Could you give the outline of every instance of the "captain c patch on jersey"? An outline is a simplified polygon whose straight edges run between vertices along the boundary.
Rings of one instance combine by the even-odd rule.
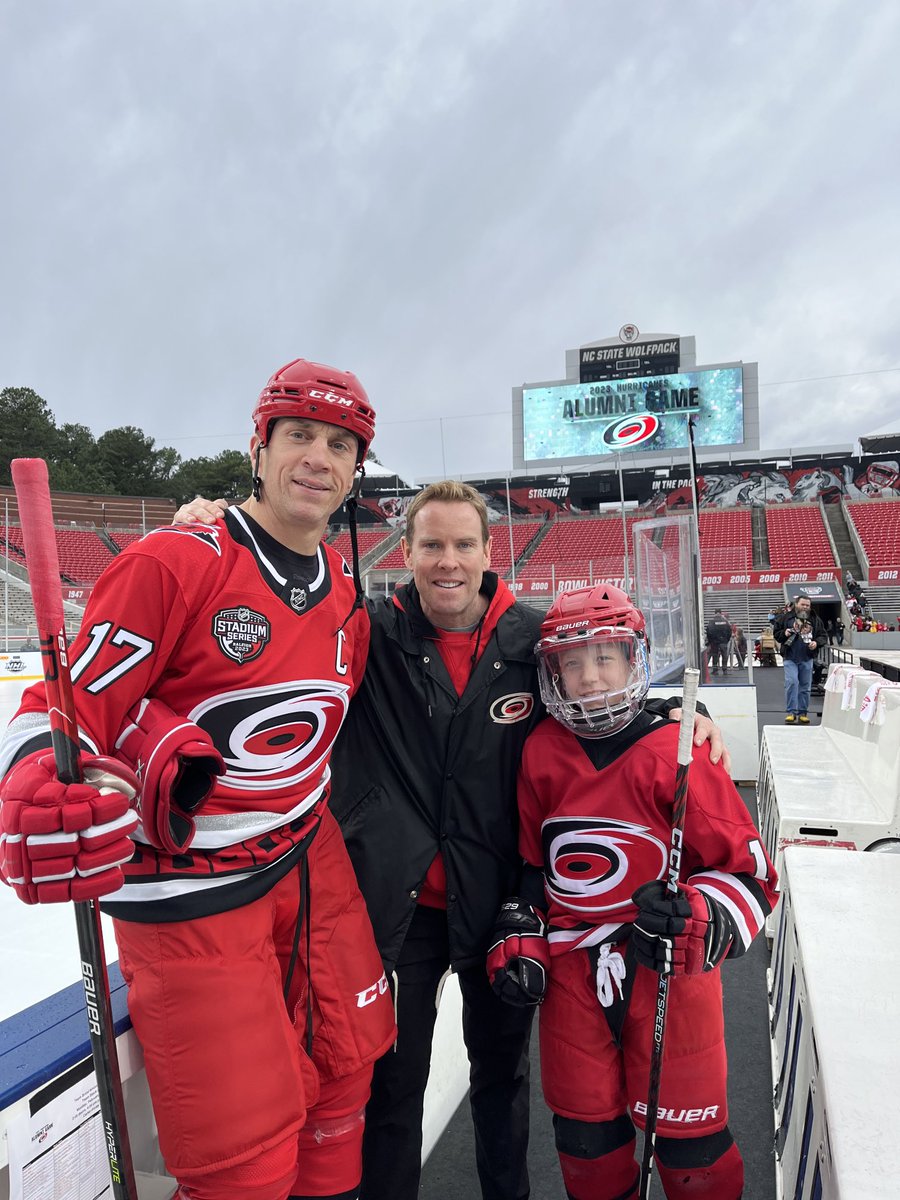
[[[254,660],[261,654],[271,635],[271,626],[267,617],[245,606],[240,606],[221,610],[212,617],[212,633],[223,653],[229,658],[241,664]]]

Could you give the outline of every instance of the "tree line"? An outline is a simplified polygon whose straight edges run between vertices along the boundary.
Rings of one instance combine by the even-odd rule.
[[[11,485],[11,460],[20,457],[41,457],[47,461],[51,487],[58,491],[169,498],[182,502],[198,494],[234,499],[245,498],[250,488],[250,468],[247,452],[226,449],[214,457],[201,457],[185,460],[171,447],[157,447],[154,440],[137,427],[123,426],[109,430],[96,437],[86,425],[66,423],[59,426],[44,399],[28,387],[8,387],[0,391],[0,484]]]

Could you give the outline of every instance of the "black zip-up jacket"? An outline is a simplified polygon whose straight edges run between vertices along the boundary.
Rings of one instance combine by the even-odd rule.
[[[429,867],[440,850],[446,871],[450,961],[459,970],[484,959],[500,902],[517,891],[520,873],[516,776],[524,739],[545,715],[539,695],[533,650],[539,635],[541,615],[518,603],[503,612],[483,649],[462,696],[457,695],[436,643],[437,632],[424,616],[414,584],[397,589],[403,609],[390,600],[369,604],[372,638],[365,678],[354,699],[334,750],[331,807],[340,824],[374,928],[376,940],[388,971],[395,965]],[[490,601],[498,587],[497,575],[486,571],[482,591]]]
[[[788,639],[793,629],[793,624],[798,615],[793,606],[789,610],[777,617],[773,627],[774,637],[781,647],[782,656],[801,663],[805,662],[816,656],[818,650],[827,643],[827,635],[821,619],[811,609],[808,617],[811,627],[813,641],[809,647],[796,635],[788,644]]]

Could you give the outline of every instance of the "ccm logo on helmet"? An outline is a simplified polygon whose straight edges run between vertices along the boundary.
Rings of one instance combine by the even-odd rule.
[[[500,724],[512,724],[525,719],[534,711],[534,696],[530,693],[514,693],[499,698],[490,706],[490,715],[492,722]]]
[[[312,399],[317,399],[339,404],[349,408],[353,408],[353,400],[330,390],[326,391],[308,388],[308,396]]]
[[[378,997],[388,991],[388,982],[384,972],[379,980],[362,991],[356,994],[357,1006],[359,1008],[365,1007],[375,1001]]]

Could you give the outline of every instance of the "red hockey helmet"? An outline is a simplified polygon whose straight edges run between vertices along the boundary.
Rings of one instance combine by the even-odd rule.
[[[644,616],[622,589],[604,582],[558,595],[541,625],[541,637],[535,648],[541,697],[550,715],[579,736],[593,738],[607,736],[627,726],[639,713],[651,683]]]
[[[257,401],[252,417],[256,433],[262,445],[267,444],[273,421],[283,417],[307,418],[347,429],[357,437],[359,446],[357,467],[362,465],[375,431],[375,413],[359,380],[352,373],[302,359],[296,359],[282,367],[272,375]]]

